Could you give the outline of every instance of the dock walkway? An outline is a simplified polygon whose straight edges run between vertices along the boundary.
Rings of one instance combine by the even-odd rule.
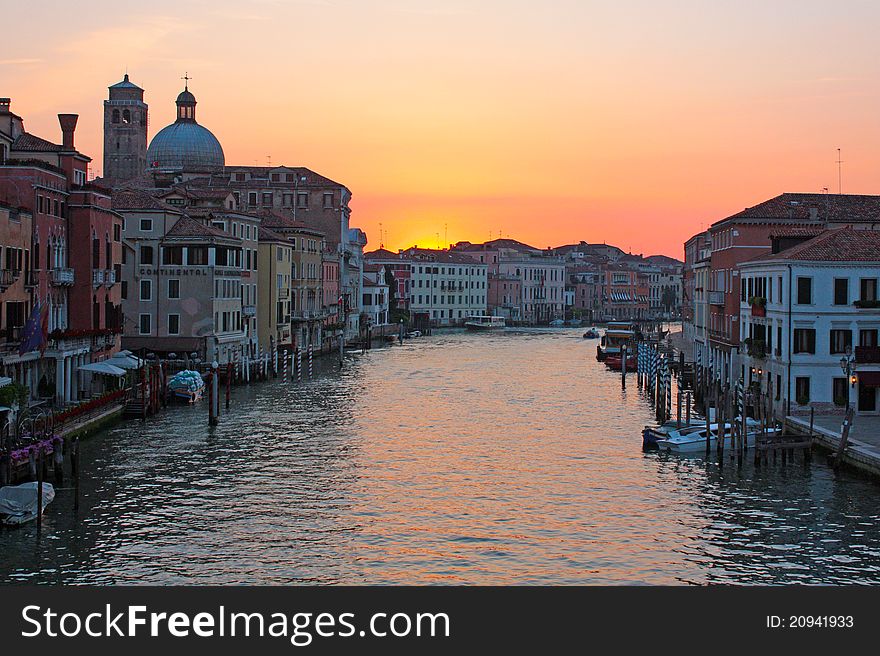
[[[843,459],[844,463],[875,475],[880,475],[880,416],[856,416],[851,427],[846,451]],[[816,416],[814,420],[813,437],[818,444],[833,451],[838,448],[840,440],[842,416]],[[792,429],[804,434],[809,434],[809,417],[788,416],[785,421]]]

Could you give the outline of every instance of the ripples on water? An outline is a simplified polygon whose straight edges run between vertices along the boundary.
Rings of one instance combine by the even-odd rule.
[[[819,455],[810,466],[737,467],[642,453],[640,431],[652,416],[632,377],[624,392],[616,375],[595,361],[595,341],[582,340],[580,330],[508,331],[504,333],[437,335],[351,357],[340,373],[332,361],[319,362],[316,378],[301,385],[259,384],[234,391],[232,413],[209,431],[205,406],[177,408],[144,422],[130,421],[82,443],[84,470],[80,519],[74,522],[70,492],[59,492],[37,541],[35,526],[0,530],[0,582],[109,583],[476,583],[483,584],[880,582],[879,485],[857,476],[835,476]]]

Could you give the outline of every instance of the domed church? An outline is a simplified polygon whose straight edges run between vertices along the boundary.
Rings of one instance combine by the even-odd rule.
[[[211,131],[196,122],[196,98],[188,89],[188,77],[184,90],[176,97],[177,115],[176,121],[159,131],[150,142],[147,152],[147,169],[170,170],[211,171],[222,168],[225,164],[225,157],[221,144]]]

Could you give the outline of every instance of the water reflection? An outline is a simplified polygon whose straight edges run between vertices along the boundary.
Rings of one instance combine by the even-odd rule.
[[[234,392],[233,413],[209,430],[205,407],[180,408],[148,421],[127,423],[83,443],[84,491],[79,519],[74,519],[70,493],[59,491],[38,543],[34,526],[0,532],[1,581],[84,583],[533,583],[880,582],[880,532],[877,528],[877,484],[857,477],[835,476],[819,457],[807,469],[800,463],[755,470],[749,459],[742,467],[640,453],[640,428],[650,420],[650,408],[631,378],[625,393],[618,378],[594,360],[594,343],[580,339],[580,330],[438,335],[356,356],[340,372],[333,361],[319,364],[316,378],[300,386],[256,385]]]

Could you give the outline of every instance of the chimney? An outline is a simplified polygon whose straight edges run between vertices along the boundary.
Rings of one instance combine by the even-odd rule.
[[[11,99],[7,97],[2,97],[4,98],[0,98],[0,113],[9,113],[10,111]]]
[[[63,147],[68,150],[74,150],[74,134],[78,118],[78,114],[58,114],[58,117],[62,132],[63,139],[62,142]]]

